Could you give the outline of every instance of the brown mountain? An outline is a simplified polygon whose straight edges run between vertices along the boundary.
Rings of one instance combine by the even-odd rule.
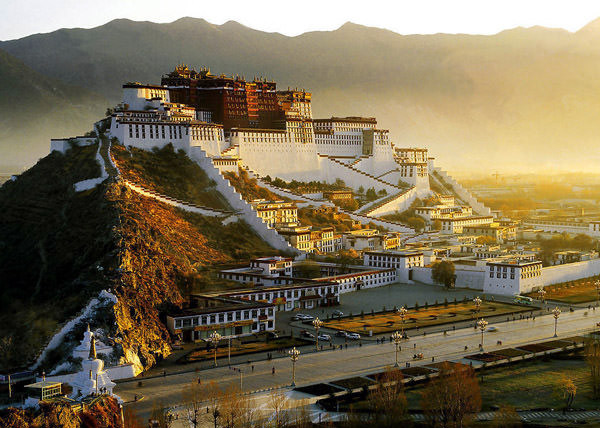
[[[344,115],[372,115],[378,118],[381,127],[390,129],[394,142],[401,145],[429,147],[442,165],[457,169],[514,168],[592,169],[598,159],[596,140],[600,130],[600,78],[600,48],[596,42],[600,31],[600,22],[594,21],[576,33],[539,27],[513,29],[490,36],[436,34],[403,36],[390,31],[348,23],[334,31],[306,33],[296,37],[257,31],[232,22],[217,26],[200,19],[184,18],[168,24],[116,20],[96,28],[63,30],[0,43],[0,47],[40,73],[106,95],[113,104],[119,101],[121,84],[126,81],[159,82],[160,76],[180,61],[195,66],[205,65],[219,73],[269,76],[275,79],[281,87],[296,86],[313,90],[315,116]],[[45,142],[34,147],[39,153],[46,149]]]

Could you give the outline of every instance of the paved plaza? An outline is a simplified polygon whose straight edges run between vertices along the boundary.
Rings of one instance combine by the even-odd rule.
[[[270,360],[256,361],[251,364],[238,363],[233,367],[241,369],[241,373],[225,366],[145,379],[141,378],[119,383],[114,391],[126,401],[131,401],[135,395],[144,395],[143,401],[127,404],[134,407],[142,417],[148,417],[155,402],[168,406],[177,406],[181,400],[183,388],[200,378],[202,382],[216,381],[222,388],[232,383],[241,384],[244,391],[250,392],[281,388],[288,389],[291,381],[291,361],[286,357]],[[359,346],[355,345],[341,350],[302,354],[297,364],[297,385],[305,385],[353,376],[360,376],[381,370],[394,363],[394,345],[388,342],[381,344],[370,342]],[[444,335],[439,333],[416,336],[403,344],[400,356],[401,366],[410,361],[412,366],[431,363],[433,357],[436,362],[446,360],[460,360],[466,355],[476,352],[481,338],[480,333],[472,328],[461,328]],[[554,318],[546,314],[535,319],[524,319],[497,324],[498,332],[485,332],[484,347],[486,351],[500,349],[496,342],[501,339],[503,348],[552,339],[554,332]],[[600,310],[594,311],[579,309],[572,313],[564,312],[558,321],[558,336],[564,338],[590,331],[600,319]],[[415,353],[423,353],[426,358],[422,361],[415,363],[412,358]]]

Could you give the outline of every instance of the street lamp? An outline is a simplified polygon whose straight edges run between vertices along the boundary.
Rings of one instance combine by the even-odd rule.
[[[554,337],[557,337],[557,322],[559,317],[561,313],[561,310],[557,307],[555,307],[552,311],[553,316],[555,320],[555,326]]]
[[[292,350],[288,351],[288,353],[290,356],[292,363],[292,382],[291,386],[294,387],[296,386],[295,381],[295,365],[298,360],[300,353],[301,352],[294,347]]]
[[[477,323],[477,325],[481,331],[481,351],[483,351],[484,335],[484,331],[485,331],[488,324],[488,322],[482,318]]]
[[[312,322],[313,325],[316,332],[316,349],[318,352],[318,344],[319,330],[323,325],[323,321],[321,321],[317,316]]]
[[[404,335],[404,323],[406,315],[408,311],[404,306],[397,310],[397,314],[400,316],[401,320],[401,330],[402,338]]]
[[[538,296],[539,298],[542,302],[543,303],[545,302],[545,298],[546,292],[543,288],[538,291]]]
[[[394,367],[399,367],[398,358],[399,347],[401,342],[402,336],[403,338],[402,334],[397,331],[391,336],[394,342],[395,346],[395,362]]]
[[[475,304],[476,310],[476,314],[478,314],[479,313],[482,302],[482,301],[479,297],[475,297],[477,298],[473,299],[473,303]]]
[[[217,365],[217,348],[218,344],[221,339],[221,335],[215,331],[212,331],[214,332],[210,334],[209,339],[213,345],[214,347],[214,362],[215,368]]]
[[[597,291],[597,302],[596,306],[598,307],[598,305],[600,298],[600,280],[596,280],[594,284]]]

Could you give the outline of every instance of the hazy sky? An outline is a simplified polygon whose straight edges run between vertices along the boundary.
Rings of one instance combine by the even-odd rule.
[[[212,23],[221,24],[229,20],[235,20],[255,29],[293,35],[315,30],[332,30],[349,21],[365,25],[386,28],[402,34],[453,33],[492,34],[512,27],[540,25],[575,31],[600,16],[600,0],[570,0],[566,1],[546,0],[367,0],[301,0],[207,1],[175,2],[161,0],[0,0],[0,40],[13,39],[36,33],[53,31],[60,28],[84,27],[89,28],[101,25],[115,18],[125,18],[158,22],[171,22],[183,16],[203,18]]]

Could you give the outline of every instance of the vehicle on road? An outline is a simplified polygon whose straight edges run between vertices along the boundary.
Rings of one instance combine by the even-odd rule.
[[[530,297],[518,295],[517,294],[514,298],[514,302],[519,304],[532,305],[533,303],[533,299]]]
[[[291,319],[295,321],[301,320],[299,321],[305,321],[314,319],[314,317],[310,315],[306,314],[298,313],[300,314],[293,315],[295,316]]]
[[[306,330],[302,330],[300,333],[301,337],[308,338],[315,338],[315,335],[312,333]]]
[[[345,314],[341,311],[339,310],[335,310],[332,312],[332,316],[336,317],[340,317],[344,315]]]
[[[344,331],[337,331],[335,334],[336,337],[341,337],[346,338],[348,334]]]
[[[318,336],[318,340],[323,341],[331,341],[331,336],[327,334],[321,334]]]
[[[354,340],[359,340],[361,338],[360,334],[356,333],[347,333],[346,337],[349,339]]]
[[[487,331],[490,332],[497,332],[499,330],[498,327],[494,326],[491,326],[487,328]]]

